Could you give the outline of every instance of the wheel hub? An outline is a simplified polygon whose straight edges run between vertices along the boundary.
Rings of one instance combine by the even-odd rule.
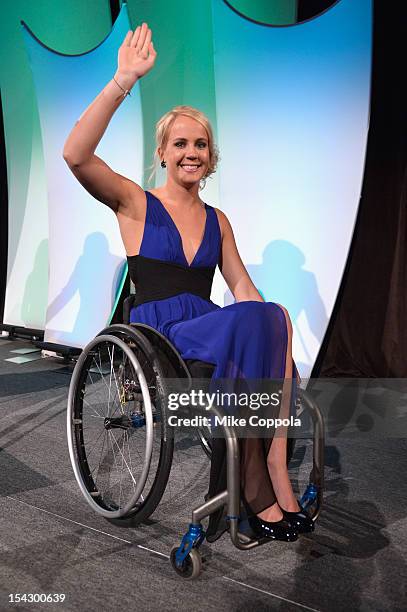
[[[106,417],[104,420],[104,426],[106,430],[117,428],[124,429],[128,429],[132,426],[132,422],[127,415],[122,415],[119,417]]]

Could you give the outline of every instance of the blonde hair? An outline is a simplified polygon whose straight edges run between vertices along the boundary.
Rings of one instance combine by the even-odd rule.
[[[206,173],[202,180],[203,182],[199,189],[204,189],[207,178],[213,174],[216,170],[219,159],[219,154],[218,149],[214,142],[213,131],[209,120],[205,114],[193,107],[184,105],[180,105],[175,107],[160,118],[156,125],[156,148],[154,154],[153,163],[149,168],[153,169],[147,181],[150,183],[156,172],[160,159],[158,153],[158,148],[164,150],[168,142],[170,130],[175,120],[179,116],[186,116],[196,120],[204,127],[208,135],[209,161],[209,165]]]

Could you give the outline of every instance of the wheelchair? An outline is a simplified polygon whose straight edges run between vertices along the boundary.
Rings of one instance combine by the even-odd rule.
[[[211,379],[215,365],[197,360],[184,360],[164,335],[150,326],[139,323],[112,324],[102,330],[82,351],[74,368],[68,394],[67,433],[70,459],[76,480],[87,503],[95,512],[119,526],[135,526],[149,518],[157,508],[167,487],[174,455],[174,432],[168,423],[168,379],[177,379],[184,390],[188,390],[194,378]],[[240,550],[250,549],[270,539],[256,540],[239,530],[240,499],[239,450],[238,440],[233,429],[225,425],[227,476],[227,489],[194,509],[189,527],[180,544],[171,550],[170,561],[176,573],[185,578],[196,578],[203,568],[199,548],[206,537],[201,521],[224,506],[228,509],[226,517],[232,542]],[[324,452],[324,424],[318,407],[311,397],[299,388],[298,395],[300,408],[308,413],[313,427],[313,465],[308,485],[300,500],[302,507],[308,510],[313,520],[317,519],[322,505]],[[196,430],[197,438],[207,456],[211,457],[211,430],[204,427]],[[129,321],[134,295],[130,295],[124,302],[124,321]],[[220,407],[213,407],[212,411],[220,420],[224,414]],[[288,461],[293,452],[293,438],[289,438]]]

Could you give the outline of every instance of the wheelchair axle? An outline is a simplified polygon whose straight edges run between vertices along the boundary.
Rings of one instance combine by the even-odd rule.
[[[104,426],[106,430],[114,429],[116,428],[128,430],[132,425],[132,420],[126,415],[122,415],[118,417],[106,417],[104,420]]]
[[[140,428],[146,426],[146,421],[145,416],[143,412],[135,412],[130,415],[130,418],[126,415],[122,415],[118,417],[106,417],[104,420],[104,427],[106,430],[115,429],[122,429],[127,430],[131,428]],[[153,412],[153,423],[160,421],[159,415]]]

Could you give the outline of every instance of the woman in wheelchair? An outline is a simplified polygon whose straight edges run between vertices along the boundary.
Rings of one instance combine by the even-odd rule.
[[[130,275],[136,287],[135,305],[131,313],[131,322],[144,323],[158,330],[176,347],[183,358],[200,360],[216,365],[212,379],[260,379],[265,378],[290,380],[297,375],[292,356],[292,327],[287,310],[277,303],[265,302],[251,280],[238,253],[231,225],[224,212],[200,200],[199,190],[216,169],[218,157],[209,120],[201,111],[188,106],[179,106],[166,113],[157,123],[155,159],[166,169],[166,183],[156,189],[145,191],[131,180],[116,173],[94,153],[114,113],[138,80],[152,69],[157,55],[153,45],[151,29],[145,23],[127,34],[119,50],[117,72],[76,123],[64,146],[64,158],[77,179],[97,199],[112,209],[116,215],[127,256]],[[287,437],[275,435],[273,439],[249,438],[240,440],[241,462],[241,487],[252,528],[258,535],[288,541],[295,541],[300,533],[314,530],[313,521],[297,502],[290,482],[286,463]],[[225,487],[224,441],[214,439],[209,492],[210,498]],[[236,303],[222,308],[210,301],[213,276],[217,265],[234,296]],[[207,535],[215,540],[219,513],[211,517]]]

